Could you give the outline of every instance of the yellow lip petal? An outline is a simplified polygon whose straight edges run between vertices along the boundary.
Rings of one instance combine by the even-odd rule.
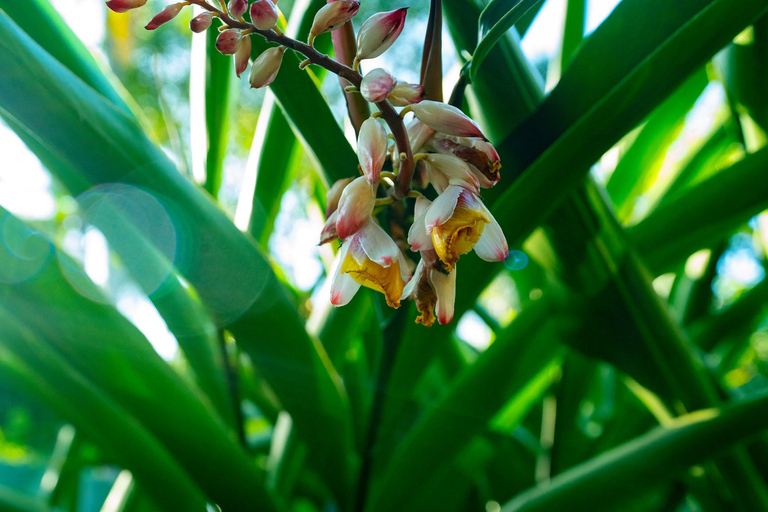
[[[432,229],[432,238],[436,253],[445,266],[447,271],[451,271],[461,255],[465,254],[471,250],[480,238],[486,224],[491,220],[481,212],[477,210],[465,207],[461,204],[456,207],[453,215],[447,222]]]
[[[388,267],[383,267],[368,259],[365,260],[360,264],[349,254],[342,263],[341,272],[348,274],[357,282],[361,285],[384,294],[387,304],[393,308],[399,308],[400,304],[400,300],[405,284],[400,273],[400,262],[396,261]]]

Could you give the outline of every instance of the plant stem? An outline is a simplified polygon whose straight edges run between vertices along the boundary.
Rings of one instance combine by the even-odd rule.
[[[382,349],[370,418],[367,435],[362,454],[362,460],[355,507],[355,512],[362,512],[366,504],[369,488],[369,484],[373,463],[375,447],[378,439],[378,432],[382,417],[386,392],[407,316],[407,307],[397,311],[388,326],[384,329]]]

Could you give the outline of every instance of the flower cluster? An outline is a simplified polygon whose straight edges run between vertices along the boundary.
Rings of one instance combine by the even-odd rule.
[[[476,124],[457,107],[425,99],[422,85],[400,81],[385,69],[377,68],[361,75],[360,63],[379,56],[391,47],[404,28],[407,8],[372,15],[359,29],[351,68],[318,53],[312,46],[317,36],[343,27],[359,12],[360,0],[334,0],[317,11],[306,44],[286,37],[278,26],[280,16],[275,0],[219,0],[220,10],[204,0],[189,0],[168,5],[145,26],[151,31],[175,18],[184,7],[194,4],[205,10],[190,21],[190,29],[197,33],[207,30],[216,16],[223,22],[215,46],[222,54],[234,56],[235,70],[239,77],[248,67],[252,49],[250,35],[257,34],[279,44],[262,52],[253,62],[248,79],[252,87],[265,87],[275,80],[288,47],[308,58],[300,65],[320,64],[349,82],[350,89],[378,107],[381,113],[365,120],[359,127],[357,154],[362,176],[340,180],[327,192],[326,223],[321,234],[321,244],[340,239],[341,245],[331,287],[331,302],[338,307],[348,303],[362,286],[381,292],[389,306],[397,309],[404,298],[413,297],[420,314],[416,322],[429,326],[436,320],[445,325],[453,316],[458,258],[472,250],[484,261],[503,261],[508,255],[507,243],[498,223],[481,200],[480,189],[491,187],[499,180],[500,157]],[[109,0],[106,6],[119,13],[143,6],[147,0]],[[398,205],[403,213],[406,199],[415,198],[412,217],[388,215],[382,208]],[[403,254],[406,248],[421,256],[417,266]],[[404,119],[410,112],[414,118],[405,126]],[[388,231],[378,222],[386,217]],[[403,107],[399,113],[392,107]]]

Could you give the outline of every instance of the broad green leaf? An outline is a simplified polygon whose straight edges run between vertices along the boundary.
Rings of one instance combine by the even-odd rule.
[[[329,462],[337,491],[342,494],[349,471],[346,457],[351,439],[347,402],[334,370],[318,342],[308,337],[301,319],[291,306],[285,290],[277,281],[266,259],[213,203],[176,172],[168,160],[125,115],[81,83],[0,13],[0,64],[3,68],[0,85],[4,93],[0,99],[0,111],[17,122],[80,172],[74,176],[58,176],[75,196],[84,192],[82,184],[130,183],[160,200],[176,223],[179,250],[176,262],[179,271],[194,287],[220,327],[229,329],[263,374],[293,418],[301,437],[308,442],[312,460]],[[59,126],[78,126],[77,137]]]
[[[0,375],[31,393],[58,411],[92,440],[102,446],[117,463],[133,472],[158,504],[169,509],[180,507],[186,510],[205,510],[206,499],[187,473],[159,441],[142,426],[138,421],[68,363],[59,352],[55,351],[3,307],[0,307],[0,317],[4,326],[0,339]]]
[[[213,414],[160,357],[141,333],[112,307],[76,263],[60,251],[54,252],[48,242],[0,209],[3,214],[3,258],[7,269],[17,263],[36,266],[36,273],[29,276],[15,272],[7,274],[0,284],[0,305],[6,313],[27,325],[34,326],[31,331],[80,373],[129,412],[156,437],[215,501],[230,506],[251,501],[272,509],[277,508],[260,483],[255,469],[242,450],[235,444],[219,418]],[[231,471],[224,475],[215,469],[225,464]],[[179,429],[178,424],[196,425],[194,429]]]
[[[559,343],[560,332],[570,322],[557,314],[550,297],[532,305],[524,311],[475,363],[460,373],[443,395],[426,409],[408,435],[398,446],[371,491],[368,510],[378,511],[400,510],[415,498],[424,483],[424,475],[429,475],[432,468],[448,466],[472,437],[486,427],[489,421],[510,398],[523,391],[531,380],[560,355],[561,347]],[[544,318],[548,319],[546,324],[540,323]]]
[[[650,267],[660,274],[701,248],[707,247],[725,238],[739,226],[747,222],[750,218],[768,207],[768,181],[764,179],[765,169],[768,164],[768,149],[764,148],[756,153],[748,155],[742,160],[660,206],[648,217],[628,230],[628,236],[639,252],[643,254]]]
[[[684,125],[686,115],[708,82],[705,69],[703,68],[686,80],[683,85],[656,108],[645,123],[640,133],[629,149],[621,158],[606,187],[616,207],[616,214],[620,222],[626,223],[632,214],[637,197],[648,189],[658,176],[670,145],[676,140]]]
[[[564,28],[559,61],[560,71],[559,75],[567,68],[583,39],[586,25],[587,8],[587,4],[586,0],[567,0]]]
[[[761,413],[768,404],[768,396],[764,393],[742,402],[717,409],[702,410],[677,418],[667,427],[659,427],[638,438],[553,478],[550,482],[521,494],[501,508],[504,512],[565,510],[569,509],[614,510],[621,507],[623,501],[649,489],[654,485],[671,479],[692,465],[714,455],[754,434],[768,428],[768,415]]]
[[[492,0],[480,15],[479,22],[480,38],[471,60],[470,75],[473,81],[476,77],[480,66],[490,51],[507,32],[526,12],[537,4],[541,0]]]

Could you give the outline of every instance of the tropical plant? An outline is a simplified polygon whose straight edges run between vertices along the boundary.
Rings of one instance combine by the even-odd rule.
[[[128,35],[135,20],[153,30],[146,43],[150,53],[185,44],[191,27],[206,67],[189,81],[200,93],[189,102],[198,143],[188,145],[174,108],[142,109],[142,84],[124,64],[126,87],[88,51],[47,0],[0,0],[0,115],[55,179],[57,212],[46,220],[26,219],[0,206],[0,410],[0,511],[168,511],[637,510],[768,511],[768,281],[763,280],[768,242],[768,100],[768,3],[764,0],[623,0],[595,30],[586,35],[587,0],[567,0],[557,56],[535,63],[521,51],[520,39],[551,0],[438,0],[380,14],[355,0],[294,0],[287,19],[272,0],[158,2],[109,0],[111,23]],[[303,288],[280,258],[277,239],[289,199],[316,218],[325,209],[321,276]],[[384,53],[409,26],[411,12],[423,12],[426,26],[418,84],[411,84],[365,62]],[[248,95],[262,100],[235,218],[225,192],[225,171],[232,126],[251,123]],[[120,300],[129,292],[153,305],[181,353],[162,358]],[[88,236],[105,241],[109,276],[100,278],[79,250]],[[443,46],[456,48],[456,73],[443,73]],[[237,75],[266,93],[247,92],[235,105]],[[205,173],[195,179],[188,154],[202,149]],[[109,468],[103,493],[93,492],[95,468]]]

